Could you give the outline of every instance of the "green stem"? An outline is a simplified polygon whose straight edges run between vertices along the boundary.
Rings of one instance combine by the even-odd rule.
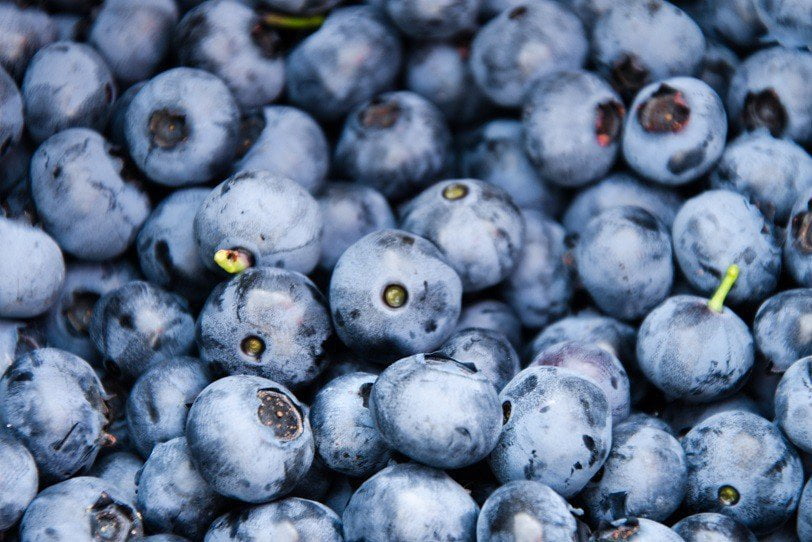
[[[723,312],[725,299],[732,288],[739,275],[739,265],[733,264],[728,267],[720,285],[714,294],[708,302],[708,307],[713,311],[719,313]]]
[[[296,30],[317,28],[322,25],[325,19],[324,15],[304,16],[293,16],[276,13],[266,13],[262,15],[262,22],[270,27],[292,29]]]
[[[236,249],[222,249],[215,252],[214,261],[223,269],[227,272],[233,274],[239,273],[253,265],[252,257],[247,251],[238,248]]]

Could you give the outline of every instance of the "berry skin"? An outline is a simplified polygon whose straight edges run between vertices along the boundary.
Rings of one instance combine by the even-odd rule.
[[[782,46],[790,48],[812,47],[812,14],[803,0],[756,0],[754,4],[759,18],[766,28],[769,36],[779,42]]]
[[[492,383],[498,392],[520,371],[520,358],[512,345],[504,334],[496,330],[473,327],[458,327],[458,329],[441,348],[439,352],[451,358],[466,364],[471,364]]]
[[[100,478],[116,486],[124,497],[130,501],[135,502],[137,490],[138,476],[144,465],[144,461],[138,456],[132,453],[124,451],[117,451],[119,452],[108,453],[97,460],[89,472],[89,475]]]
[[[28,506],[37,494],[38,488],[38,473],[36,464],[31,454],[22,443],[17,440],[9,431],[2,429],[0,433],[0,460],[4,467],[0,475],[0,531],[10,530],[22,516]]]
[[[627,542],[684,542],[682,538],[671,529],[658,522],[643,518],[627,517],[612,523],[608,526],[602,528],[592,534],[590,542],[614,542],[620,540]]]
[[[4,156],[9,150],[20,142],[23,132],[24,121],[23,112],[23,104],[20,92],[15,82],[6,72],[1,66],[0,69],[0,157]]]
[[[469,30],[475,27],[479,8],[480,0],[435,0],[431,2],[419,2],[412,0],[383,0],[383,6],[390,18],[404,34],[416,39],[429,40],[445,39],[450,38],[462,31]]]
[[[758,351],[769,364],[772,372],[782,372],[788,368],[797,360],[803,357],[812,355],[812,342],[809,337],[812,332],[812,289],[804,288],[783,291],[767,299],[759,308],[754,319],[753,334]]]
[[[521,345],[521,323],[518,317],[511,307],[501,301],[491,300],[482,300],[464,306],[461,312],[457,327],[458,331],[470,328],[479,328],[496,332],[503,334],[517,350]],[[446,345],[452,344],[453,342],[450,338]]]
[[[787,436],[789,440],[804,452],[808,453],[812,452],[812,432],[807,421],[812,408],[812,364],[812,356],[798,359],[786,371],[780,381],[775,393],[775,421]]]
[[[808,481],[804,487],[800,500],[798,508],[797,527],[797,535],[802,541],[806,541],[812,539],[812,482]]]
[[[0,65],[16,80],[21,80],[31,59],[35,53],[57,39],[57,27],[54,21],[50,16],[40,9],[32,7],[25,8],[9,2],[0,4],[0,20],[3,26],[3,34],[0,43]]]
[[[793,205],[789,222],[787,226],[783,253],[785,266],[792,277],[800,286],[812,287],[812,189],[808,189],[801,194]]]
[[[214,520],[205,537],[205,542],[237,542],[242,540],[261,539],[266,536],[270,540],[294,540],[328,542],[343,542],[341,521],[337,514],[321,503],[296,497],[291,497],[266,504],[226,514]]]
[[[755,535],[744,525],[725,515],[717,513],[698,513],[684,518],[672,526],[673,530],[687,542],[699,542],[710,540],[717,542],[757,542]]]

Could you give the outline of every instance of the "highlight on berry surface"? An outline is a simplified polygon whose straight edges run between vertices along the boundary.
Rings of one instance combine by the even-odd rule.
[[[728,267],[720,285],[708,303],[708,307],[715,312],[720,313],[723,311],[724,305],[724,300],[732,288],[739,275],[740,269],[738,265],[733,264]]]
[[[214,256],[214,261],[225,271],[232,274],[240,273],[253,265],[252,258],[250,254],[244,250],[240,249],[222,249],[217,251]]]

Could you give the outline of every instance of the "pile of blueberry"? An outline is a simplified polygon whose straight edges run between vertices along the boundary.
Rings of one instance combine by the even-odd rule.
[[[0,542],[812,542],[812,18],[811,0],[253,0],[0,0]]]

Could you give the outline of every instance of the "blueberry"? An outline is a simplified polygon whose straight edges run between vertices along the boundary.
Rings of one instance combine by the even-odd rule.
[[[722,102],[714,90],[701,80],[688,77],[675,77],[648,85],[637,94],[626,118],[622,145],[624,157],[632,169],[645,178],[665,185],[681,185],[697,179],[712,168],[723,152],[727,130],[727,120]]]
[[[537,169],[526,154],[524,148],[524,129],[519,121],[507,119],[498,119],[486,123],[476,130],[468,133],[461,138],[462,148],[458,155],[460,173],[468,178],[480,179],[497,186],[507,192],[519,207],[539,210],[550,216],[558,216],[563,205],[563,193],[552,184],[541,178]]]
[[[319,266],[324,270],[331,271],[344,251],[351,245],[367,234],[383,229],[392,228],[396,225],[393,212],[387,201],[381,193],[370,187],[353,183],[329,182],[318,198],[324,223],[324,229]]]
[[[89,467],[93,462],[105,438],[103,432],[106,421],[105,392],[97,376],[86,362],[70,353],[50,348],[35,350],[16,359],[0,380],[0,421],[28,448],[37,464],[42,482],[47,484],[64,480]]]
[[[513,541],[537,539],[554,541],[575,540],[577,525],[566,501],[554,491],[542,483],[530,480],[509,482],[492,493],[484,503],[477,522],[477,539],[484,541]]]
[[[4,217],[0,217],[0,243],[4,248],[4,256],[0,261],[0,275],[3,279],[0,289],[0,318],[26,318],[36,316],[48,310],[58,298],[65,276],[65,267],[62,253],[53,239],[39,229]]]
[[[759,18],[767,29],[769,37],[775,39],[783,46],[794,48],[806,46],[808,49],[812,43],[812,16],[803,0],[756,0],[754,4]]]
[[[528,154],[545,180],[568,188],[586,185],[604,176],[612,166],[617,156],[625,109],[620,98],[608,84],[598,76],[586,71],[562,71],[543,77],[531,90],[524,101],[523,120],[525,146]]]
[[[703,56],[701,65],[696,77],[705,82],[724,100],[728,93],[730,82],[734,74],[740,63],[740,59],[733,51],[718,43],[709,42]]]
[[[692,5],[688,2],[688,11],[694,15],[696,21],[703,29],[708,36],[724,40],[736,48],[745,50],[759,47],[764,39],[765,28],[756,9],[757,2],[750,0],[719,0],[712,2],[697,2]]]
[[[234,175],[214,188],[201,205],[194,219],[194,232],[200,257],[210,270],[236,272],[251,266],[273,266],[306,273],[314,268],[319,258],[323,225],[318,203],[305,189],[290,179],[263,171],[248,171]]]
[[[707,43],[699,27],[688,15],[673,4],[660,0],[653,0],[648,2],[620,2],[613,5],[596,20],[592,35],[592,60],[599,72],[609,79],[613,86],[626,97],[631,98],[646,84],[676,76],[693,75],[697,70]]]
[[[10,432],[3,429],[0,433],[0,458],[3,468],[0,472],[0,531],[9,530],[22,516],[25,510],[37,494],[38,486],[38,473],[36,464],[30,452]]]
[[[225,500],[211,489],[197,471],[190,456],[190,451],[185,438],[180,437],[157,445],[147,460],[138,478],[137,506],[143,516],[145,525],[154,532],[173,532],[192,539],[200,539],[210,524],[225,504]]]
[[[34,499],[23,517],[20,529],[20,542],[31,542],[53,540],[89,541],[102,540],[109,542],[124,542],[137,539],[144,533],[141,517],[132,502],[121,494],[117,487],[104,480],[93,477],[80,476],[54,485],[44,490]]]
[[[477,83],[486,96],[501,106],[516,107],[521,105],[529,89],[542,77],[555,71],[578,69],[585,63],[588,50],[588,41],[581,21],[568,9],[557,2],[549,0],[538,0],[531,3],[523,3],[511,9],[507,9],[483,26],[476,34],[471,47],[471,67]]]
[[[582,233],[575,248],[575,262],[581,282],[599,308],[613,317],[630,320],[642,317],[667,297],[673,283],[674,270],[670,237],[664,225],[652,214],[640,207],[620,206],[608,209],[589,221]]]
[[[133,182],[123,160],[106,140],[96,132],[83,128],[71,128],[58,133],[45,141],[34,154],[31,161],[31,189],[33,198],[45,228],[66,252],[83,259],[104,260],[121,255],[135,239],[139,229],[149,214],[150,204],[147,195]]]
[[[178,58],[181,64],[206,70],[220,77],[232,91],[237,102],[244,109],[263,106],[277,99],[285,88],[285,68],[281,34],[269,24],[245,2],[234,0],[209,0],[190,10],[183,18],[177,28],[175,35]]]
[[[460,328],[444,343],[439,352],[451,358],[466,364],[471,364],[492,383],[498,392],[520,371],[520,359],[515,349],[504,334],[496,330],[471,327]]]
[[[476,20],[478,15],[480,0],[437,0],[427,3],[411,0],[383,0],[382,4],[388,16],[403,33],[412,38],[427,40],[436,40],[450,38],[464,31],[473,29],[476,25]]]
[[[808,189],[801,194],[793,205],[789,222],[786,229],[786,236],[784,246],[784,263],[790,274],[800,286],[812,287],[812,189]]]
[[[269,106],[262,109],[263,119],[265,126],[255,142],[236,166],[237,171],[250,170],[263,170],[275,175],[290,178],[312,193],[320,192],[330,165],[330,151],[328,143],[319,125],[307,114],[295,108],[287,106]],[[301,160],[304,155],[307,159]]]
[[[567,341],[552,345],[537,354],[528,366],[554,366],[569,369],[592,381],[600,387],[608,401],[614,424],[620,423],[629,415],[630,409],[629,379],[621,362],[610,352],[595,344]]]
[[[580,491],[603,464],[609,453],[611,445],[611,410],[605,395],[598,385],[571,370],[558,367],[539,366],[526,368],[510,381],[500,394],[504,423],[499,440],[489,459],[493,472],[502,483],[520,479],[536,480],[545,483],[567,499]]]
[[[343,514],[344,537],[347,542],[384,542],[392,540],[445,540],[457,542],[473,542],[476,538],[476,525],[479,509],[466,490],[442,471],[417,464],[408,463],[391,466],[376,474],[361,485],[351,498]],[[404,505],[409,511],[404,514]]]
[[[372,6],[351,6],[333,11],[320,29],[303,40],[288,56],[286,66],[287,98],[295,105],[324,120],[338,120],[358,104],[391,87],[399,71],[401,60],[401,46],[396,34],[380,18]],[[352,51],[362,52],[355,55]]]
[[[797,453],[774,425],[757,415],[741,411],[732,411],[714,415],[693,428],[682,441],[688,463],[688,488],[685,504],[690,510],[722,513],[740,522],[757,534],[763,534],[775,529],[790,517],[797,506],[803,482],[802,465]]]
[[[178,8],[173,0],[114,0],[105,2],[96,16],[89,33],[89,43],[95,47],[106,61],[116,78],[126,84],[136,82],[150,77],[165,57],[170,45],[171,35],[178,18]]]
[[[261,267],[250,269],[217,286],[202,309],[198,321],[198,344],[202,357],[216,373],[235,374],[252,374],[268,378],[290,387],[300,387],[313,381],[325,366],[328,345],[333,333],[327,301],[311,281],[299,273],[274,268]]]
[[[809,414],[812,410],[812,360],[812,356],[800,359],[792,364],[783,375],[775,393],[775,421],[787,436],[790,441],[803,451],[807,453],[812,452],[812,430],[808,423]]]
[[[136,494],[137,478],[141,469],[144,465],[144,461],[136,455],[129,452],[121,451],[108,454],[98,459],[89,472],[90,475],[100,478],[117,487],[123,497],[132,502],[135,502]]]
[[[108,135],[111,142],[122,148],[126,148],[127,143],[126,138],[126,117],[129,106],[137,94],[147,82],[147,80],[143,80],[134,84],[119,94],[111,110],[110,118],[108,124]]]
[[[776,288],[781,265],[780,248],[773,232],[771,223],[765,219],[764,215],[742,195],[724,190],[709,190],[688,200],[677,214],[672,229],[674,253],[684,276],[692,287],[705,294],[712,293],[729,264],[738,264],[741,275],[728,296],[732,304],[762,301]]]
[[[163,533],[165,534],[159,534],[148,536],[141,538],[137,539],[137,542],[189,542],[189,539],[176,535]]]
[[[439,347],[453,332],[460,314],[462,287],[460,279],[433,244],[423,238],[398,230],[380,230],[364,237],[347,249],[336,264],[330,283],[329,298],[333,321],[337,334],[345,344],[371,361],[386,364],[398,358],[421,352],[429,352]]]
[[[266,502],[290,492],[307,472],[312,462],[314,451],[313,435],[304,408],[287,389],[273,381],[251,375],[236,375],[218,380],[203,390],[190,409],[186,429],[186,436],[191,454],[198,471],[214,490],[227,497],[255,503]]]
[[[719,162],[711,175],[711,187],[718,189],[724,189],[739,192],[755,204],[767,218],[782,226],[787,223],[794,203],[801,194],[812,188],[812,158],[801,147],[789,140],[772,138],[766,130],[742,135],[727,146]]]
[[[312,404],[310,418],[317,451],[322,460],[332,469],[351,476],[365,478],[384,468],[391,457],[391,449],[383,440],[373,421],[369,408],[370,393],[377,376],[372,374],[357,372],[344,375],[332,380],[319,390]]]
[[[99,354],[89,336],[89,327],[93,309],[96,302],[101,296],[137,278],[137,273],[130,265],[124,262],[109,261],[102,263],[72,263],[68,266],[63,287],[59,297],[47,314],[45,321],[45,333],[49,345],[72,353],[90,362],[97,361]]]
[[[801,496],[798,508],[797,527],[797,534],[802,542],[806,542],[812,539],[812,483],[807,481]]]
[[[58,132],[73,127],[84,127],[100,130],[106,125],[116,94],[116,88],[112,73],[99,54],[91,46],[69,41],[60,41],[44,47],[32,59],[25,74],[21,88],[24,105],[26,127],[30,136],[37,142],[41,142]]]
[[[396,450],[421,463],[438,468],[459,468],[473,464],[485,458],[495,446],[500,432],[500,409],[496,390],[490,380],[469,363],[452,359],[440,354],[419,354],[398,361],[384,370],[373,385],[369,400],[370,413],[383,439]]]
[[[188,357],[173,357],[148,369],[136,380],[126,400],[126,420],[129,433],[135,447],[144,458],[149,457],[155,445],[184,435],[188,411],[197,395],[213,380],[204,364],[199,359]]]
[[[521,213],[525,227],[524,244],[515,269],[501,287],[504,298],[516,313],[524,327],[537,328],[544,326],[566,313],[573,293],[572,273],[566,261],[567,255],[564,229],[556,222],[550,219],[538,210],[524,209]]]
[[[640,207],[653,215],[669,230],[683,200],[674,191],[644,183],[633,175],[625,173],[616,173],[606,177],[596,184],[577,193],[567,209],[562,219],[562,223],[568,233],[581,235],[590,219],[609,209],[626,205]]]
[[[290,13],[305,15],[319,13],[326,11],[340,3],[342,0],[258,0],[260,5]]]
[[[254,507],[238,512],[232,512],[215,519],[205,537],[205,542],[235,542],[245,540],[258,540],[264,538],[281,541],[294,540],[328,542],[343,542],[341,521],[337,514],[323,504],[310,500],[293,497]]]
[[[657,521],[664,521],[677,509],[685,496],[687,481],[687,470],[685,454],[679,442],[669,432],[636,423],[623,423],[616,426],[612,435],[612,449],[599,474],[589,483],[581,494],[589,515],[595,523],[615,520],[630,516],[641,517]]]
[[[812,289],[805,288],[783,291],[767,299],[759,308],[753,324],[753,334],[758,350],[771,366],[773,372],[782,372],[800,358],[812,355]]]
[[[470,53],[470,39],[458,38],[451,41],[431,41],[418,43],[413,46],[409,53],[406,66],[405,85],[407,89],[420,95],[432,102],[441,110],[449,122],[468,123],[476,120],[490,108],[490,103],[476,87],[468,60]]]
[[[682,538],[671,529],[664,525],[650,519],[629,517],[621,519],[594,532],[589,540],[593,542],[613,542],[619,540],[626,542],[685,542]]]
[[[194,217],[211,190],[203,188],[190,188],[176,191],[164,198],[145,221],[138,235],[136,244],[141,270],[151,282],[163,288],[176,291],[193,302],[204,301],[217,281],[217,276],[204,265],[199,255],[193,229]]]
[[[9,2],[0,4],[0,24],[4,30],[0,39],[0,64],[15,80],[21,80],[30,60],[36,52],[57,39],[57,28],[53,20],[43,11],[35,7],[25,7],[19,4]]]
[[[185,354],[192,348],[194,340],[194,322],[188,308],[180,298],[144,281],[132,281],[103,295],[95,304],[89,328],[90,337],[104,359],[107,369],[127,380],[135,379],[153,364],[172,356]]]
[[[517,315],[509,305],[500,301],[486,299],[468,304],[463,307],[457,325],[458,332],[469,328],[479,328],[496,332],[503,334],[517,350],[521,345],[521,323]]]
[[[42,328],[37,320],[28,320],[28,321],[0,319],[0,377],[4,373],[7,368],[13,363],[16,358],[45,345],[45,341]]]
[[[698,513],[684,518],[672,526],[673,530],[687,542],[701,542],[705,541],[722,542],[757,542],[755,535],[744,525],[725,515],[716,513]]]
[[[708,403],[688,403],[679,401],[667,403],[660,414],[670,426],[669,430],[679,438],[683,437],[695,426],[710,417],[718,413],[738,410],[758,414],[762,413],[755,402],[742,393],[738,393],[728,398]]]
[[[348,115],[335,151],[335,166],[340,173],[360,183],[376,188],[389,198],[402,198],[426,187],[441,174],[449,161],[450,149],[450,135],[441,112],[430,102],[418,95],[407,91],[399,91],[380,95],[359,105]]]
[[[624,426],[646,427],[662,431],[673,436],[677,435],[676,434],[668,423],[659,417],[641,412],[632,412],[623,422]]]
[[[126,113],[125,134],[131,156],[136,165],[154,182],[169,186],[180,186],[202,183],[220,175],[230,164],[237,147],[239,121],[237,104],[227,86],[217,77],[201,70],[181,67],[166,71],[149,80],[134,97]]]
[[[518,208],[507,193],[494,185],[471,179],[459,179],[438,182],[400,208],[401,228],[421,236],[434,243],[461,278],[464,292],[478,291],[497,284],[512,273],[520,260],[525,234],[524,220]]]
[[[20,142],[23,132],[24,119],[23,118],[23,104],[21,95],[14,80],[8,75],[4,69],[0,65],[0,157],[5,155],[11,148]]]
[[[731,81],[727,101],[728,113],[733,124],[739,128],[750,131],[765,127],[775,137],[787,137],[803,145],[812,141],[812,104],[806,91],[806,82],[812,78],[812,53],[778,47],[757,51],[744,60],[736,71]]]

